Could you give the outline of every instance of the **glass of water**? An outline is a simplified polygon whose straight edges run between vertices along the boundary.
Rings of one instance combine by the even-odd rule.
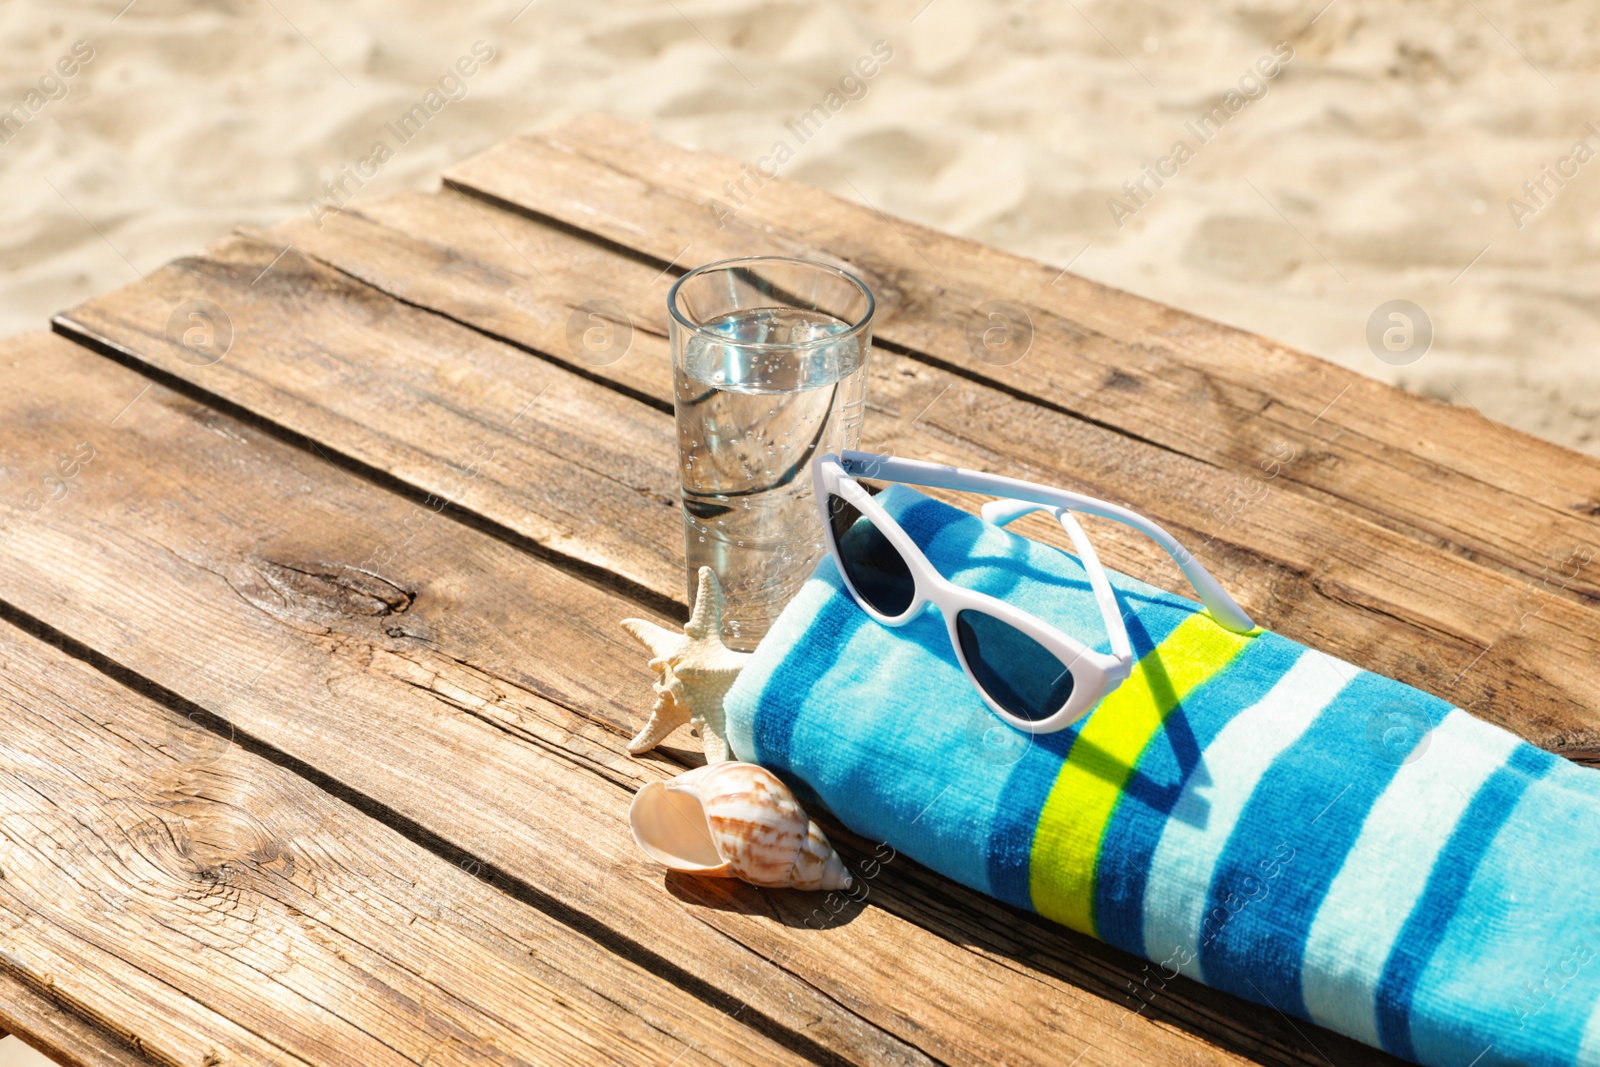
[[[808,576],[825,549],[811,484],[810,463],[816,455],[858,446],[874,303],[870,290],[854,275],[825,263],[782,257],[749,257],[710,264],[687,273],[672,287],[669,302],[689,600],[693,603],[700,566],[711,566],[725,591],[724,638],[732,648],[752,649]]]

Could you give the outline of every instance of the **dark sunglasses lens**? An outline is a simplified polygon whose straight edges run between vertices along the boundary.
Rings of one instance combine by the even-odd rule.
[[[1039,721],[1057,712],[1065,705],[1073,690],[1073,674],[1058,658],[1029,636],[1011,625],[984,613],[968,609],[957,613],[956,628],[963,655],[980,685],[995,702],[1020,719]]]
[[[915,583],[908,565],[894,545],[859,510],[837,495],[829,494],[828,499],[828,519],[847,577],[858,594],[874,609],[883,615],[893,617],[901,615],[910,607],[915,595]]]

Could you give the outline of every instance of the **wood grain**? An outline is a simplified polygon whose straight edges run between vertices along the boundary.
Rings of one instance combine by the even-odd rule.
[[[0,1020],[19,1040],[56,1063],[77,1067],[149,1067],[150,1061],[106,1031],[71,1013],[49,998],[0,970]]]
[[[670,413],[672,390],[670,362],[662,362],[668,332],[666,297],[682,268],[662,268],[582,234],[547,225],[528,226],[526,216],[506,212],[471,195],[447,188],[436,194],[402,192],[363,203],[315,223],[297,216],[264,232],[242,230],[280,248],[302,252],[329,247],[362,247],[366,253],[348,271],[402,301],[427,308],[607,384]],[[620,351],[592,352],[578,342],[573,329],[590,323],[583,309],[615,304],[629,310],[627,341]],[[432,220],[430,225],[408,226],[405,222],[421,215]],[[618,270],[619,257],[635,269]]]
[[[328,454],[390,477],[414,493],[486,518],[552,553],[671,600],[685,600],[673,421],[671,415],[446,319],[400,302],[280,244],[246,235],[154,271],[145,282],[87,302],[64,317],[74,331],[171,380],[178,378],[266,419]],[[232,343],[219,359],[172,342],[185,324],[180,312],[198,301],[219,309]],[[477,282],[494,290],[507,278],[478,269]]]
[[[83,440],[97,449],[60,499],[18,518],[0,555],[0,598],[277,749],[414,837],[455,847],[544,909],[809,1056],[842,1049],[869,1063],[917,1063],[923,1058],[761,956],[714,930],[660,889],[660,873],[635,849],[624,819],[631,788],[667,772],[623,756],[620,743],[644,718],[627,706],[648,690],[648,670],[616,623],[638,607],[445,518],[433,509],[387,494],[326,463],[55,337],[12,341],[6,360],[31,387],[4,397],[6,499],[22,499],[19,479]]]
[[[1261,1062],[1389,1062],[1359,1047],[1184,982],[1136,1016],[1139,965],[1118,953],[953,886],[899,857],[881,866],[870,905],[823,917],[805,896],[663,877],[635,854],[622,827],[629,791],[682,765],[617,756],[647,694],[641,656],[614,631],[617,617],[679,598],[662,298],[680,262],[773,248],[843,260],[866,273],[884,298],[869,444],[1088,488],[1150,511],[1189,538],[1276,628],[1453,698],[1560,751],[1594,751],[1594,571],[1552,578],[1559,550],[1593,541],[1594,470],[1558,450],[1396,394],[1276,345],[781,182],[722,225],[706,209],[732,162],[652,145],[624,127],[594,122],[502,148],[453,172],[461,192],[395,198],[328,220],[241,239],[76,310],[60,324],[179,393],[41,337],[13,343],[5,361],[19,386],[1,400],[0,595],[20,621],[45,624],[109,657],[112,668],[275,760],[292,808],[357,804],[366,848],[458,855],[506,893],[456,872],[487,912],[473,945],[524,944],[524,925],[496,927],[502,907],[530,912],[557,947],[538,991],[512,962],[455,958],[457,930],[435,911],[403,946],[366,894],[381,886],[398,915],[410,905],[391,861],[373,874],[348,836],[269,839],[300,873],[267,872],[301,894],[336,894],[357,948],[331,962],[317,938],[278,975],[341,974],[291,991],[352,1018],[305,1018],[230,981],[325,917],[228,882],[232,942],[180,933],[224,958],[222,975],[165,1018],[166,1049],[264,1011],[324,1061],[347,1023],[401,1058],[590,1058],[598,1034],[645,1041],[654,1053],[749,1061],[1008,1062]],[[73,793],[103,820],[88,841],[110,873],[159,858],[171,882],[191,846],[241,848],[231,820],[269,827],[241,746],[203,747],[194,787],[173,800],[140,763],[115,798]],[[358,991],[462,988],[493,966],[498,987],[435,1009],[479,1044],[416,1045],[430,1030]],[[1035,347],[1017,365],[988,364],[967,335],[979,302],[1020,303],[1035,321]],[[172,312],[194,298],[215,301],[236,329],[228,357],[202,366],[171,342]],[[126,952],[87,971],[81,987],[115,1007],[72,1015],[127,1028],[145,998],[118,977]],[[631,335],[617,358],[574,344],[574,329],[617,308]],[[66,961],[111,935],[54,919],[29,931]],[[84,714],[80,747],[108,753],[137,733]],[[1109,562],[1150,573],[1149,547],[1107,530]],[[164,951],[156,962],[177,987],[197,984],[203,957]],[[81,440],[106,445],[68,477],[59,460]],[[560,1030],[553,1038],[515,1026],[527,1004]],[[881,846],[837,834],[855,864],[882,857]],[[56,673],[39,692],[94,707]],[[69,887],[55,897],[63,915],[95,914]],[[147,913],[197,924],[195,912],[148,902]],[[93,1027],[56,1038],[93,1054]],[[635,971],[662,975],[631,1000]]]
[[[154,1063],[194,1065],[233,1063],[401,1065],[419,1063],[801,1063],[801,1058],[640,967],[476,878],[473,863],[459,868],[198,721],[141,696],[18,629],[0,623],[0,830],[5,863],[0,895],[6,974]],[[74,1064],[105,1061],[51,1041],[53,1056]]]
[[[1554,751],[1587,760],[1600,745],[1600,725],[1591,696],[1600,683],[1600,611],[1588,602],[1554,595],[1549,586],[1492,568],[1375,522],[1335,501],[1287,489],[1289,472],[1337,454],[1339,443],[1325,441],[1272,467],[1237,473],[1116,432],[885,348],[873,353],[865,445],[872,448],[1071,486],[1130,505],[1157,519],[1194,548],[1262,623],[1288,636],[1437,694]],[[559,317],[521,317],[509,293],[532,293],[540,304],[574,308],[603,291],[642,326],[629,353],[630,383],[646,382],[653,367],[664,382],[670,358],[661,331],[660,272],[529,219],[452,195],[401,194],[315,226],[294,222],[256,246],[259,259],[285,244],[383,290],[536,351],[560,348]],[[1112,523],[1096,530],[1110,564],[1185,594],[1183,580],[1151,543]],[[67,316],[106,330],[128,298],[113,293]],[[1060,530],[1038,517],[1019,529],[1065,548]],[[121,347],[138,347],[138,332],[125,329],[110,336]],[[396,387],[378,376],[360,388],[380,394]],[[671,478],[669,457],[658,456],[663,478]],[[447,238],[457,241],[444,261],[438,252]],[[581,262],[579,275],[563,274],[567,262]]]
[[[854,1062],[1055,1063],[1069,1047],[1086,1062],[1319,1063],[1313,1045],[1275,1015],[1187,983],[1174,983],[1155,1009],[1136,1015],[1129,990],[1142,966],[1123,954],[959,889],[902,858],[891,864],[869,906],[812,929],[814,898],[662,876],[628,840],[624,814],[631,790],[682,765],[622,758],[619,749],[648,693],[643,659],[614,623],[637,610],[615,596],[475,531],[354,480],[343,471],[159,385],[148,389],[138,376],[56,338],[13,342],[6,357],[29,385],[0,398],[8,460],[98,438],[99,454],[63,498],[30,515],[0,552],[0,599],[95,649],[332,783],[411,837],[444,840],[548,912],[719,1006],[801,1055]],[[1316,1043],[1355,1063],[1389,1062],[1381,1055],[1317,1031]],[[375,541],[404,545],[381,569],[361,569]],[[845,846],[853,863],[873,856]]]
[[[927,359],[1034,400],[1226,469],[1251,473],[1285,446],[1312,459],[1283,471],[1282,484],[1404,533],[1545,584],[1550,596],[1573,599],[1600,597],[1600,565],[1552,580],[1574,548],[1600,549],[1600,461],[1492,423],[1473,410],[1417,397],[1272,342],[1000,251],[913,224],[782,178],[751,185],[742,162],[650,140],[642,128],[591,115],[551,133],[507,141],[448,170],[449,184],[592,234],[662,263],[695,263],[759,252],[819,256],[845,262],[866,276],[881,299],[877,336]],[[990,352],[979,343],[991,300],[1021,308],[1033,331],[1026,356]],[[743,181],[752,195],[730,216],[727,183]]]

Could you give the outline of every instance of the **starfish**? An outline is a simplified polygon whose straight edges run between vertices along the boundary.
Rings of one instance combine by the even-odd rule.
[[[692,723],[699,731],[708,765],[731,759],[726,737],[723,699],[751,654],[728,649],[721,637],[724,597],[717,577],[710,567],[701,567],[698,574],[698,588],[692,616],[681,634],[640,618],[623,619],[621,626],[653,654],[648,665],[661,677],[652,685],[657,697],[646,725],[626,746],[629,753],[637,756],[655,747],[683,723]]]

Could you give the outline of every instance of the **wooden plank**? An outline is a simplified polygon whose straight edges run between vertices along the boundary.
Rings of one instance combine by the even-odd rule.
[[[333,467],[57,338],[29,337],[10,344],[6,363],[30,388],[4,397],[6,483],[0,499],[16,500],[59,451],[88,440],[98,452],[59,499],[18,517],[0,554],[0,598],[225,719],[243,735],[258,737],[361,797],[414,837],[438,836],[509,879],[544,907],[807,1055],[845,1048],[869,1062],[918,1062],[921,1058],[765,959],[712,930],[659,889],[659,874],[632,845],[623,815],[632,788],[665,772],[622,756],[620,741],[643,719],[621,702],[646,690],[647,669],[616,621],[638,607]],[[383,546],[395,547],[381,568],[361,567]]]
[[[221,734],[130,690],[20,630],[0,622],[0,714],[8,726],[0,741],[0,831],[6,861],[0,896],[7,973],[161,1063],[391,1064],[500,1062],[801,1063],[803,1059],[536,909],[520,903],[458,867]],[[98,1062],[72,1053],[69,1062]]]
[[[1562,569],[1575,549],[1600,553],[1600,461],[1489,422],[1472,410],[1417,397],[1261,338],[1032,262],[901,220],[785,179],[752,182],[741,162],[650,140],[642,128],[591,115],[548,135],[510,140],[447,171],[447,182],[602,237],[662,263],[693,263],[758,252],[821,255],[849,263],[867,277],[881,297],[879,337],[986,382],[1224,468],[1250,473],[1272,464],[1285,487],[1315,495],[1380,524],[1531,578],[1555,598],[1600,598],[1600,564],[1566,576]],[[1031,321],[1032,343],[1024,358],[994,357],[972,339],[985,323],[984,306],[997,299],[1022,309]],[[724,211],[731,187],[748,193],[736,214]]]
[[[1424,688],[1575,759],[1593,759],[1600,749],[1600,729],[1589,697],[1600,680],[1600,611],[1353,514],[1350,508],[1319,496],[1281,491],[1285,481],[1261,469],[1242,477],[1147,442],[1137,441],[944,369],[881,348],[874,355],[864,432],[869,447],[1069,485],[1121,501],[1152,515],[1192,545],[1261,622],[1300,640]],[[321,228],[294,222],[257,247],[258,260],[287,244],[364,281],[461,322],[486,321],[485,332],[509,332],[512,342],[540,351],[560,346],[560,317],[519,320],[508,293],[531,293],[546,307],[578,307],[595,291],[615,293],[620,310],[644,325],[634,339],[633,381],[643,381],[652,365],[665,380],[668,361],[653,268],[616,254],[601,260],[581,239],[455,195],[403,194],[327,221]],[[1182,579],[1151,543],[1113,524],[1101,525],[1107,562],[1184,593]],[[68,314],[67,322],[105,333],[119,346],[137,345],[137,333],[113,331],[123,296],[106,296]],[[1065,547],[1060,530],[1039,518],[1021,530]],[[582,272],[564,277],[560,263],[582,256]],[[660,455],[663,477],[671,478],[669,456]],[[391,386],[375,381],[366,388],[379,393]],[[388,349],[404,342],[373,339]],[[443,240],[458,241],[445,256]]]
[[[54,1062],[72,1067],[149,1067],[150,1061],[101,1028],[90,1024],[0,969],[0,1020],[18,1039]]]
[[[882,870],[869,906],[810,929],[816,897],[663,877],[628,840],[624,813],[631,789],[680,768],[618,755],[647,691],[642,657],[614,624],[638,608],[483,535],[376,491],[248,426],[157,385],[119,416],[145,385],[137,376],[55,338],[14,342],[7,359],[30,386],[0,398],[7,454],[47,455],[63,441],[104,440],[79,490],[31,515],[0,552],[0,598],[85,643],[334,781],[414,838],[437,834],[595,938],[690,986],[799,1053],[850,1062],[1057,1063],[1062,1049],[1089,1050],[1082,1062],[1319,1062],[1312,1044],[1274,1014],[1184,982],[1171,983],[1157,1007],[1137,1015],[1127,990],[1141,979],[1140,964],[1113,950],[967,892],[901,858]],[[375,574],[356,564],[400,530],[406,547]],[[1318,1031],[1315,1041],[1362,1063],[1388,1060]]]
[[[239,237],[202,256],[183,259],[153,272],[147,282],[89,302],[71,315],[74,330],[145,366],[250,410],[337,457],[478,515],[555,555],[586,563],[597,577],[615,577],[673,600],[685,600],[677,476],[669,462],[676,444],[672,417],[591,381],[442,318],[395,301],[298,253],[256,238]],[[172,340],[191,326],[183,311],[199,307],[227,343],[226,352],[193,351]],[[480,273],[478,281],[493,288],[502,280]]]

